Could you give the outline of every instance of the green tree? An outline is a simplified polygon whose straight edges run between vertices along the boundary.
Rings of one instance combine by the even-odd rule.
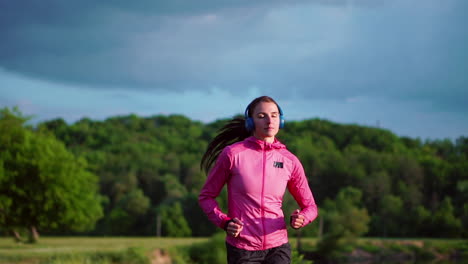
[[[368,230],[368,225],[370,221],[370,218],[366,209],[362,207],[362,192],[358,189],[351,187],[347,187],[340,190],[335,200],[327,199],[324,204],[325,232],[323,237],[318,242],[317,247],[320,254],[327,255],[331,255],[338,251],[346,250],[346,247],[351,246],[356,240],[360,236],[364,235]]]
[[[461,220],[454,216],[454,209],[450,197],[446,197],[442,202],[432,218],[433,224],[434,235],[438,237],[460,237],[462,230],[463,232]]]
[[[301,160],[317,203],[321,208],[320,216],[324,219],[327,214],[323,207],[325,199],[335,199],[336,194],[348,185],[361,191],[363,200],[358,209],[366,209],[373,219],[367,235],[410,236],[443,236],[456,221],[451,221],[449,215],[461,220],[463,229],[467,230],[468,214],[466,203],[468,195],[468,137],[461,137],[453,143],[447,139],[428,141],[397,136],[389,131],[377,128],[333,123],[327,120],[312,119],[299,121],[288,121],[286,128],[281,130],[277,137]],[[112,228],[116,226],[127,228],[125,235],[154,235],[155,223],[161,217],[156,208],[179,201],[183,206],[183,214],[194,236],[209,236],[216,230],[206,219],[197,203],[197,196],[206,179],[206,173],[200,170],[199,161],[209,142],[229,119],[223,119],[204,124],[179,115],[142,117],[133,115],[111,117],[103,121],[96,121],[84,118],[69,126],[63,119],[52,120],[38,125],[52,133],[63,142],[69,151],[87,160],[89,171],[99,176],[100,192],[108,201],[105,205],[105,217],[91,233],[105,235],[120,234],[123,228]],[[136,214],[123,202],[130,198],[129,205],[146,196],[149,200],[149,208],[146,213]],[[296,207],[295,201],[286,195],[283,206],[286,214]],[[303,230],[301,235],[315,236],[319,221]],[[441,234],[433,220],[437,212],[440,216],[438,222],[447,230]],[[221,196],[217,199],[222,208],[226,208],[227,201],[224,188]],[[445,197],[450,197],[452,210],[442,203]],[[6,166],[2,165],[0,174],[5,175]],[[134,190],[141,190],[144,194],[135,196]],[[468,233],[464,231],[460,234],[466,238]],[[9,206],[8,200],[1,201]],[[17,133],[15,137],[21,137],[21,133]]]
[[[192,232],[184,216],[182,208],[180,202],[175,202],[171,204],[165,204],[161,205],[158,209],[159,215],[160,213],[163,235],[171,237],[187,237],[191,236]]]
[[[87,164],[84,159],[76,157],[66,149],[62,142],[58,141],[54,136],[33,130],[25,125],[27,118],[23,117],[17,108],[12,111],[7,108],[0,110],[0,227],[15,233],[19,239],[18,229],[23,228],[29,230],[29,242],[35,242],[39,238],[39,230],[55,230],[66,229],[78,231],[92,230],[96,221],[103,215],[97,188],[97,177],[86,170]]]
[[[467,237],[468,235],[468,231],[466,227],[468,227],[468,203],[465,203],[463,207],[462,209],[461,207],[462,212],[461,216],[462,226],[464,227],[461,235],[463,236],[461,237]]]
[[[413,211],[408,214],[407,218],[409,218],[409,221],[406,221],[407,225],[413,227],[414,231],[407,234],[408,235],[416,235],[416,234],[420,236],[429,237],[433,236],[431,227],[432,215],[430,211],[422,206],[423,205],[420,205],[413,209]]]
[[[385,195],[380,199],[378,209],[375,215],[373,215],[372,220],[372,224],[376,230],[379,230],[378,234],[386,237],[389,235],[391,236],[400,235],[399,231],[401,228],[399,224],[401,222],[401,218],[403,214],[403,202],[401,198],[393,195]]]

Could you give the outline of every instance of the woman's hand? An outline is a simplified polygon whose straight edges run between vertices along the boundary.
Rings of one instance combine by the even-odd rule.
[[[291,216],[290,220],[290,224],[292,228],[297,229],[301,228],[303,226],[305,217],[303,215],[299,214],[300,212],[300,210],[298,209],[296,209]]]
[[[243,228],[243,222],[237,218],[233,218],[228,224],[226,228],[226,231],[229,236],[237,237],[239,235]]]

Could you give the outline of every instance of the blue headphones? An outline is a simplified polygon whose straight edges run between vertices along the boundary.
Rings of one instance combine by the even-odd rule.
[[[250,104],[245,110],[245,127],[247,130],[248,131],[253,131],[255,128],[255,126],[253,118],[249,116],[249,110]],[[279,105],[277,105],[280,115],[280,120],[279,129],[284,128],[285,121],[284,119],[282,110]]]

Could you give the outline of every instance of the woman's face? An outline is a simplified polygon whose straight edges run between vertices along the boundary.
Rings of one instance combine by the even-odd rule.
[[[259,139],[264,140],[270,143],[274,141],[275,136],[279,130],[280,118],[280,114],[278,108],[276,104],[272,102],[259,102],[254,109],[252,116],[255,125],[254,136]]]

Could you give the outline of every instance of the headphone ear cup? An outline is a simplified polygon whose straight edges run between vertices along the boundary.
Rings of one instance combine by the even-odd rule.
[[[280,116],[280,123],[279,127],[280,129],[284,128],[285,122],[285,118],[284,120],[283,116]]]
[[[254,123],[252,118],[251,117],[247,117],[249,118],[246,118],[245,124],[245,128],[249,131],[255,130],[254,129]]]

